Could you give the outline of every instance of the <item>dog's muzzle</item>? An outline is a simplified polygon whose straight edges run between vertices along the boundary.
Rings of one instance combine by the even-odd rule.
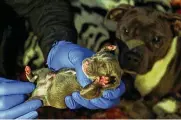
[[[139,40],[130,40],[124,43],[127,45],[127,49],[122,51],[120,58],[121,63],[121,67],[123,67],[123,69],[127,69],[128,70],[137,72],[137,70],[141,63],[143,58],[143,52],[144,52],[142,48],[144,48],[141,46],[144,46],[144,42],[143,42]]]

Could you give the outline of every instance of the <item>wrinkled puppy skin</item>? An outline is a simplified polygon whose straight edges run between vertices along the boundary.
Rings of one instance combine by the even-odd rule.
[[[27,77],[30,82],[35,82],[36,84],[36,88],[33,92],[30,98],[31,99],[35,99],[37,98],[42,100],[44,104],[44,106],[50,106],[61,109],[67,108],[65,103],[64,100],[66,96],[70,95],[74,92],[76,91],[80,92],[80,95],[86,99],[90,99],[97,98],[101,96],[103,91],[109,89],[114,89],[119,86],[119,85],[121,81],[121,77],[123,73],[119,65],[119,60],[118,62],[117,57],[112,54],[111,51],[114,51],[117,47],[113,45],[109,45],[102,49],[91,57],[90,58],[86,58],[82,63],[82,69],[86,76],[92,80],[92,83],[84,87],[85,88],[81,87],[77,80],[76,75],[76,73],[74,69],[64,68],[56,72],[54,72],[47,68],[43,68],[38,70],[32,71],[31,71],[30,67],[26,66],[25,70],[26,74]]]
[[[159,99],[171,92],[174,88],[178,88],[175,93],[179,92],[181,87],[177,87],[181,81],[181,39],[180,35],[181,25],[181,17],[179,14],[169,13],[163,13],[148,7],[136,7],[128,5],[120,5],[120,6],[109,11],[106,17],[106,19],[114,21],[117,27],[115,33],[117,40],[116,40],[119,50],[119,60],[121,68],[127,73],[135,77],[134,86],[138,90],[142,97],[148,96],[150,97],[155,97]]]

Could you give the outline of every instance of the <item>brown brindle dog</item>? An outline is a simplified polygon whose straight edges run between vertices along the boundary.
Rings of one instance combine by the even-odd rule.
[[[117,26],[116,31],[117,44],[119,48],[119,56],[120,66],[127,72],[136,75],[134,85],[139,92],[143,97],[148,95],[151,96],[155,96],[160,98],[165,95],[169,93],[173,89],[181,82],[181,38],[175,36],[179,36],[179,32],[181,29],[181,18],[178,14],[164,13],[158,11],[151,8],[145,7],[136,7],[128,5],[122,5],[109,11],[106,17],[107,20],[111,20],[116,22]]]

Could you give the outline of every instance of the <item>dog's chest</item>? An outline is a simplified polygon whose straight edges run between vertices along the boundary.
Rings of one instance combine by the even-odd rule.
[[[170,91],[175,82],[176,77],[175,76],[175,59],[177,56],[176,51],[177,53],[177,36],[173,41],[171,47],[166,56],[162,59],[156,62],[153,67],[152,70],[147,73],[143,75],[137,75],[135,82],[135,86],[138,90],[142,96],[144,96],[150,94],[150,93],[156,95],[160,96],[164,95]]]

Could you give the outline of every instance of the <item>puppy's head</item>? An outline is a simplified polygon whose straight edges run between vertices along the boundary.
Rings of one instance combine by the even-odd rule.
[[[117,87],[120,83],[121,77],[123,72],[122,71],[119,65],[119,62],[116,57],[112,54],[110,52],[115,49],[114,46],[109,48],[109,45],[108,48],[104,48],[102,49],[91,57],[84,60],[83,61],[83,66],[82,64],[83,70],[83,71],[87,77],[91,79],[92,80],[105,81],[106,83],[106,87],[108,88]],[[113,50],[108,50],[111,49]]]
[[[177,35],[181,29],[181,16],[174,14],[163,13],[152,9],[151,8],[141,7],[135,7],[128,5],[121,5],[120,7],[110,10],[107,15],[106,18],[107,19],[115,21],[117,25],[116,32],[117,44],[119,48],[120,53],[119,54],[119,60],[122,68],[126,70],[134,72],[139,74],[143,74],[149,71],[153,66],[155,62],[163,58],[167,53],[172,43],[173,37]]]

